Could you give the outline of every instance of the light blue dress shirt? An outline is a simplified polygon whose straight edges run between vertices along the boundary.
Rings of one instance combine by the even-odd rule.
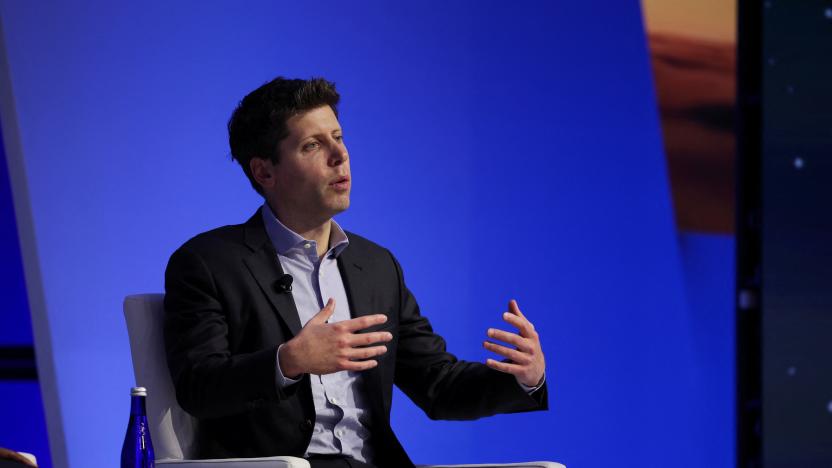
[[[263,204],[262,214],[267,233],[276,250],[283,271],[293,276],[292,293],[302,326],[323,308],[329,298],[335,299],[335,310],[329,322],[336,322],[350,319],[351,315],[345,288],[337,264],[337,257],[349,243],[347,236],[338,224],[333,220],[330,238],[330,248],[323,257],[318,258],[316,241],[305,239],[282,224],[273,213],[267,204]],[[365,462],[371,462],[372,450],[368,441],[370,434],[365,422],[369,420],[369,407],[356,389],[362,373],[343,371],[325,375],[310,375],[311,386],[316,415],[312,438],[306,454],[341,454]],[[278,366],[276,383],[280,388],[300,382],[285,377]]]

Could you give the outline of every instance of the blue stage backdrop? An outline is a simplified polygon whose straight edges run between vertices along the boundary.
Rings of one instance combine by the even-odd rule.
[[[0,308],[0,353],[5,359],[6,350],[14,353],[16,349],[30,348],[34,345],[20,249],[4,144],[0,144],[0,297],[2,301]],[[0,362],[0,430],[0,446],[15,450],[38,454],[39,466],[47,468],[51,467],[42,400],[37,380],[22,379],[14,360]],[[4,143],[1,134],[0,143]]]
[[[576,467],[730,467],[732,448],[716,438],[731,437],[730,376],[721,373],[732,360],[730,334],[718,330],[720,356],[707,343],[710,325],[731,321],[697,314],[693,309],[711,306],[708,297],[693,305],[688,295],[711,291],[709,282],[691,281],[684,273],[713,267],[707,259],[684,260],[680,247],[717,258],[731,251],[730,243],[680,243],[675,228],[639,4],[636,0],[492,2],[470,1],[445,2],[157,2],[129,5],[101,1],[61,3],[0,2],[6,49],[20,132],[22,163],[30,206],[33,247],[23,252],[27,271],[40,271],[32,308],[35,325],[49,331],[35,336],[54,366],[54,377],[45,380],[49,424],[55,466],[111,467],[117,459],[128,412],[128,390],[134,383],[121,303],[126,294],[161,291],[163,270],[171,252],[193,234],[216,226],[244,221],[261,202],[227,152],[225,122],[242,95],[276,75],[334,79],[343,96],[341,115],[354,173],[353,207],[338,219],[347,228],[375,240],[396,252],[423,310],[461,358],[481,360],[485,328],[496,325],[508,299],[515,297],[541,333],[547,358],[551,411],[499,417],[473,422],[431,422],[399,394],[394,407],[394,426],[417,463],[449,463],[551,459]],[[732,287],[719,282],[715,301],[731,315],[720,294]]]

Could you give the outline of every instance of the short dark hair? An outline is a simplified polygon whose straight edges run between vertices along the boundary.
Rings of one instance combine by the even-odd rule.
[[[279,162],[279,143],[288,136],[287,121],[291,117],[325,105],[330,106],[337,117],[337,107],[340,97],[333,83],[321,78],[313,78],[308,80],[277,77],[246,95],[237,106],[228,122],[229,143],[232,159],[239,163],[254,189],[263,196],[262,189],[251,174],[250,161],[254,158],[268,159],[275,163]]]

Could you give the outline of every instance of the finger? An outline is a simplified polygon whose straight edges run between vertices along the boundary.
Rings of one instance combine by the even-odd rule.
[[[522,371],[522,366],[515,364],[497,361],[493,359],[486,359],[486,365],[491,368],[502,372],[507,373],[514,375],[519,375]]]
[[[535,333],[534,326],[524,317],[515,315],[506,311],[503,315],[504,321],[516,327],[520,332],[521,336],[528,338],[533,338]]]
[[[515,363],[523,365],[527,365],[532,362],[532,357],[515,349],[513,349],[491,342],[485,341],[483,344],[485,348],[510,360]]]
[[[371,369],[377,366],[378,364],[376,360],[365,360],[357,361],[345,360],[341,360],[338,366],[339,370],[354,371],[363,371]]]
[[[332,298],[330,298],[323,309],[320,310],[316,315],[311,318],[309,322],[317,324],[321,324],[325,323],[330,319],[333,314],[335,310],[335,300]]]
[[[364,360],[379,356],[387,352],[387,346],[372,346],[374,347],[358,348],[351,348],[342,352],[343,356],[350,360]]]
[[[361,330],[375,325],[384,324],[387,320],[387,316],[383,314],[374,314],[360,317],[344,321],[339,323],[342,327],[344,331],[353,332]]]
[[[523,313],[520,310],[516,300],[513,299],[509,301],[509,312],[520,317],[525,317]]]
[[[529,352],[531,349],[527,339],[520,336],[514,333],[510,333],[502,330],[490,328],[486,334],[491,338],[511,344],[523,351]]]
[[[348,342],[351,347],[361,346],[365,346],[377,343],[389,342],[392,338],[392,334],[388,332],[374,332],[370,333],[356,334],[350,335]]]

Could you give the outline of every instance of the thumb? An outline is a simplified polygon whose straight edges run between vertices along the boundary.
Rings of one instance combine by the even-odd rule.
[[[318,324],[322,324],[328,321],[333,314],[335,310],[335,299],[330,298],[323,309],[322,309],[309,321]]]

